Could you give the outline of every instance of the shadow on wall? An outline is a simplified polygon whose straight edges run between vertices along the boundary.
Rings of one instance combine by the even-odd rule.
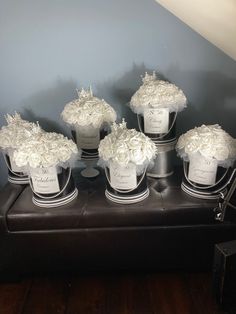
[[[129,128],[137,128],[137,121],[136,117],[127,105],[132,96],[142,83],[141,77],[146,72],[151,73],[156,70],[159,78],[170,81],[180,87],[184,92],[188,99],[188,107],[178,115],[177,126],[178,134],[185,132],[189,129],[202,124],[211,124],[218,123],[228,132],[233,136],[236,136],[236,130],[234,118],[236,111],[236,106],[230,105],[236,102],[236,80],[216,72],[210,72],[182,71],[171,65],[165,76],[156,69],[151,69],[143,64],[138,65],[134,63],[129,71],[125,72],[121,77],[111,79],[101,83],[97,83],[95,87],[96,90],[95,95],[104,99],[114,107],[118,114],[118,122],[124,116]],[[53,131],[62,133],[70,136],[69,130],[61,119],[60,115],[66,103],[77,97],[76,88],[81,88],[77,84],[75,80],[66,80],[58,79],[51,88],[37,92],[22,102],[22,116],[31,121],[39,121],[41,126],[47,131]]]
[[[236,109],[236,79],[231,78],[216,72],[197,72],[184,72],[180,73],[185,81],[183,81],[182,87],[187,96],[189,102],[188,104],[188,108],[179,115],[178,122],[178,130],[180,134],[187,131],[195,126],[199,126],[203,124],[220,124],[224,130],[231,134],[234,137],[236,137],[236,127],[235,123]]]
[[[219,123],[223,128],[234,136],[236,136],[236,129],[234,119],[236,112],[236,106],[230,105],[236,102],[236,80],[216,72],[187,72],[177,69],[176,66],[170,66],[166,76],[156,70],[159,78],[172,82],[182,88],[188,99],[188,108],[179,114],[178,121],[178,134],[185,132],[189,129],[202,124],[210,124]],[[76,88],[80,88],[77,84],[75,80],[68,80],[58,79],[53,86],[45,90],[42,90],[32,95],[21,103],[17,108],[22,108],[21,112],[23,117],[30,121],[39,121],[41,126],[47,131],[53,131],[62,133],[68,135],[69,131],[61,119],[60,115],[66,103],[77,97]],[[118,114],[118,121],[125,117],[129,127],[137,128],[137,121],[136,117],[127,105],[132,96],[142,83],[141,77],[145,72],[152,73],[153,69],[148,68],[144,63],[138,65],[134,63],[129,71],[125,72],[121,77],[111,79],[96,85],[96,96],[103,98],[114,107]]]
[[[23,118],[33,122],[38,121],[44,130],[62,133],[69,133],[63,121],[61,120],[60,115],[66,103],[76,98],[77,98],[76,88],[80,89],[82,86],[78,86],[75,80],[68,80],[58,79],[53,86],[47,89],[39,91],[21,102],[17,107],[21,108],[21,113]],[[122,116],[126,118],[129,127],[136,127],[136,118],[126,104],[129,102],[132,96],[142,83],[141,77],[146,71],[152,73],[153,69],[149,69],[143,64],[139,65],[133,64],[131,69],[118,78],[113,78],[102,83],[98,83],[94,87],[95,92],[94,93],[96,97],[103,98],[118,112],[118,120],[121,120]]]
[[[169,69],[164,76],[158,69],[150,69],[143,64],[139,65],[133,64],[132,68],[117,79],[113,79],[96,85],[98,95],[101,97],[107,93],[107,101],[111,103],[116,103],[121,106],[118,108],[119,120],[124,116],[128,123],[128,127],[137,128],[137,121],[136,117],[130,109],[127,104],[130,100],[132,96],[142,83],[141,77],[146,72],[151,73],[156,70],[159,79],[163,79],[173,83],[180,87],[186,95],[188,100],[188,105],[186,109],[179,114],[177,126],[178,134],[181,134],[194,127],[203,124],[213,124],[218,123],[228,132],[236,138],[235,114],[236,116],[236,105],[228,105],[231,103],[236,103],[236,80],[217,72],[210,72],[182,71],[171,65]]]
[[[72,80],[66,80],[58,79],[54,85],[50,88],[40,91],[32,95],[28,98],[22,101],[20,105],[22,109],[22,116],[26,119],[30,121],[38,121],[44,130],[50,132],[56,132],[68,135],[69,131],[67,130],[63,121],[61,120],[60,115],[66,103],[77,97],[76,91],[77,85],[76,81]]]
[[[144,63],[138,65],[134,63],[130,69],[117,79],[111,79],[102,83],[99,83],[96,85],[97,95],[102,98],[107,93],[107,99],[105,100],[111,104],[116,104],[114,107],[118,114],[118,122],[124,117],[127,122],[128,128],[137,128],[137,121],[136,117],[130,109],[128,104],[132,96],[136,91],[142,83],[142,76],[146,73],[144,72],[152,73],[153,69],[146,67]]]
[[[155,69],[151,69],[142,64],[139,65],[133,64],[130,70],[124,73],[121,77],[112,79],[96,85],[96,96],[103,98],[117,110],[119,119],[125,116],[129,128],[137,128],[137,121],[136,116],[129,108],[127,104],[130,100],[132,96],[142,83],[141,77],[146,72],[151,73],[156,70],[159,78],[165,79],[178,85],[184,92],[188,99],[188,107],[184,111],[180,113],[177,122],[177,131],[178,135],[196,126],[199,126],[204,123],[209,124],[219,123],[222,127],[233,136],[236,137],[236,128],[235,124],[236,108],[236,80],[217,72],[191,71],[182,71],[173,66],[169,68],[165,77]],[[70,130],[59,117],[66,103],[77,97],[76,88],[80,88],[77,84],[75,80],[66,80],[60,79],[55,82],[54,86],[44,90],[39,91],[23,101],[17,108],[21,108],[22,117],[30,121],[39,121],[40,125],[47,131],[54,131],[70,136]],[[6,171],[2,158],[0,158],[1,170],[0,186],[6,182]]]

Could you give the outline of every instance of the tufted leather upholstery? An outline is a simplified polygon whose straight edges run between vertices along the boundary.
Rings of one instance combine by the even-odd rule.
[[[108,202],[104,195],[104,175],[92,180],[82,179],[76,171],[74,175],[79,192],[78,199],[63,207],[47,209],[36,207],[31,200],[32,194],[29,187],[21,188],[9,185],[0,193],[0,250],[1,254],[0,271],[9,272],[27,272],[48,270],[52,271],[68,269],[133,269],[147,268],[162,269],[205,269],[211,267],[215,243],[236,239],[236,224],[229,222],[220,223],[215,221],[213,209],[217,202],[197,199],[187,195],[179,189],[182,175],[179,168],[172,177],[165,179],[149,179],[150,194],[149,198],[139,203],[131,205],[119,205]]]

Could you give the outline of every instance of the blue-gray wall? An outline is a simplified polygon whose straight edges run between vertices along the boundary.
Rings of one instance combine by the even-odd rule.
[[[135,120],[124,105],[141,83],[140,76],[147,70],[156,70],[163,77],[173,82],[182,88],[188,97],[189,108],[179,116],[178,127],[179,133],[202,123],[220,123],[225,130],[236,136],[235,114],[236,110],[236,62],[231,59],[152,0],[49,0],[0,0],[0,126],[4,124],[4,114],[19,111],[25,119],[38,120],[46,130],[55,130],[68,134],[68,130],[60,120],[60,114],[65,104],[76,96],[75,88],[92,86],[95,94],[111,103],[119,111],[119,116],[129,115],[129,126],[135,126]],[[1,185],[6,181],[6,171],[1,159]]]

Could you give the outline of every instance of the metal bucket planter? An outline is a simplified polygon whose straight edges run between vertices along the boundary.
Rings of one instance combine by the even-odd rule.
[[[215,181],[211,184],[204,184],[195,182],[189,178],[189,162],[184,161],[183,164],[184,173],[184,177],[181,186],[182,190],[191,196],[203,199],[218,199],[221,195],[225,195],[227,192],[227,188],[229,184],[231,181],[233,173],[233,169],[232,168],[228,168],[226,169],[219,166],[217,168],[216,177]],[[205,176],[207,173],[206,171]]]
[[[146,172],[146,168],[144,171],[141,175],[136,175],[135,181],[130,188],[127,185],[123,187],[122,184],[122,177],[118,180],[118,184],[112,182],[112,175],[110,170],[111,169],[106,167],[105,169],[106,179],[106,188],[105,195],[107,199],[115,203],[124,204],[130,204],[140,202],[147,198],[149,195],[149,189],[147,185]],[[122,168],[118,170],[118,173],[122,176],[122,173],[122,172],[127,174],[126,170]]]
[[[30,184],[33,194],[32,200],[34,204],[40,207],[45,207],[45,208],[62,206],[74,200],[78,196],[78,191],[74,183],[71,172],[71,168],[69,167],[65,169],[59,166],[59,172],[54,166],[49,168],[45,168],[33,170],[30,171]]]
[[[99,157],[98,152],[98,148],[100,140],[104,138],[107,134],[107,131],[106,131],[102,129],[101,130],[97,129],[97,135],[96,133],[93,140],[89,142],[90,141],[86,142],[86,137],[84,141],[80,141],[78,133],[74,130],[72,130],[72,135],[77,145],[82,151],[81,160],[85,162],[86,168],[80,172],[83,177],[90,178],[97,177],[95,176],[99,175],[99,171],[93,167],[97,164],[97,162]]]
[[[174,168],[175,148],[176,140],[172,140],[170,141],[156,143],[157,151],[158,152],[156,157],[154,160],[154,166],[150,169],[148,170],[147,175],[147,176],[157,178],[164,178],[169,176],[173,174],[174,170]]]
[[[23,172],[19,171],[19,168],[17,167],[12,159],[12,156],[8,154],[4,154],[4,158],[8,169],[8,180],[10,183],[17,184],[26,185],[24,184],[29,184],[29,179],[28,175],[24,174]]]
[[[173,113],[169,113],[169,119],[168,128],[165,133],[160,133],[156,132],[150,133],[145,132],[144,118],[142,115],[138,114],[137,113],[137,117],[139,129],[143,133],[150,138],[156,143],[158,143],[164,141],[171,141],[176,139],[176,126],[177,112],[171,112]]]

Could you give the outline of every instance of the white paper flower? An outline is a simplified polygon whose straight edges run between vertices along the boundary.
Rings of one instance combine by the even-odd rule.
[[[7,113],[6,120],[8,124],[7,125],[2,127],[0,131],[0,147],[3,149],[15,149],[21,146],[23,142],[31,138],[35,135],[39,133],[44,132],[39,125],[22,119],[20,115],[21,114],[16,113],[12,116],[8,114]]]
[[[15,151],[13,157],[17,166],[22,167],[28,166],[34,168],[55,166],[69,161],[73,158],[77,157],[81,152],[78,153],[78,150],[76,145],[73,141],[68,139],[61,134],[44,132],[36,135],[32,139],[27,141],[20,147]]]
[[[186,106],[187,101],[186,97],[181,89],[180,89],[175,85],[166,81],[160,80],[157,79],[155,72],[150,76],[147,72],[143,79],[143,83],[141,86],[132,97],[130,103],[131,108],[134,112],[139,114],[143,112],[145,108],[168,108],[170,112],[179,112],[183,110]]]
[[[207,158],[213,158],[220,162],[221,161],[232,160],[236,159],[236,140],[233,138],[226,132],[217,124],[213,125],[203,125],[190,130],[184,134],[180,136],[176,146],[177,151],[182,158],[185,158],[192,154],[199,152],[203,156]]]
[[[91,89],[87,91],[83,89],[79,93],[79,98],[67,104],[66,105],[61,115],[63,120],[67,123],[74,126],[87,126],[91,125],[95,128],[100,128],[104,122],[109,124],[112,123],[116,120],[116,113],[112,107],[102,99],[94,97]]]
[[[134,129],[126,129],[126,124],[124,121],[120,124],[113,124],[111,128],[112,129],[111,133],[104,138],[100,143],[98,151],[101,159],[106,162],[113,161],[122,166],[126,166],[130,162],[138,166],[150,163],[155,156],[156,152],[156,147],[154,143],[146,136],[142,133],[137,131]]]

